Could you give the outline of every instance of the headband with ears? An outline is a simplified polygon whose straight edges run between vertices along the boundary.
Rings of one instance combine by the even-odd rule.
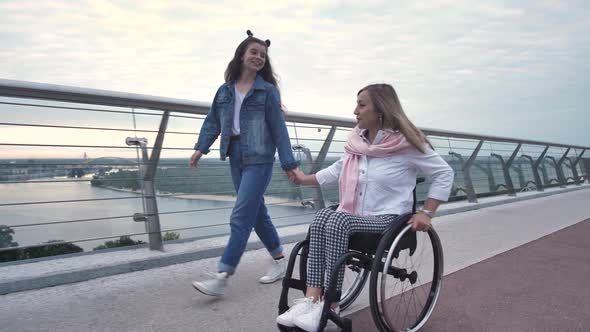
[[[253,37],[253,33],[250,31],[252,30],[248,30],[246,31],[248,38],[252,38]],[[268,39],[264,41],[267,47],[269,47],[271,45],[271,41]]]

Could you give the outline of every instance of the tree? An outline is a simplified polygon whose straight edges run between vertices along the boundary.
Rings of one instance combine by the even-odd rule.
[[[37,247],[27,248],[23,250],[23,254],[21,259],[25,259],[45,257],[51,256],[62,255],[72,253],[83,252],[84,250],[80,247],[71,243],[64,243],[63,240],[49,240],[51,241],[44,242],[45,246],[41,246]]]
[[[9,227],[5,225],[0,225],[0,248],[14,247],[18,247],[18,243],[13,241],[13,238],[12,234],[14,234],[14,230],[13,230]]]
[[[14,231],[9,227],[5,225],[0,225],[0,248],[10,248],[17,247],[18,243],[13,241],[13,237]],[[16,249],[8,250],[0,251],[0,262],[5,262],[12,261],[20,259],[20,250]]]
[[[46,245],[22,249],[5,250],[0,252],[0,262],[5,262],[19,260],[52,256],[72,253],[83,252],[82,248],[71,243],[66,243],[62,240],[51,240],[43,243]],[[18,247],[18,243],[13,241],[12,242],[14,231],[9,227],[4,225],[0,225],[0,248],[7,248]]]

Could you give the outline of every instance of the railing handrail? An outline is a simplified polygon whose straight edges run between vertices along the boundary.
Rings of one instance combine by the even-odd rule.
[[[210,109],[211,103],[200,102],[184,99],[161,97],[141,94],[120,92],[108,90],[75,87],[69,86],[16,80],[0,79],[0,97],[10,97],[51,100],[56,101],[111,106],[149,109],[194,114],[206,115]],[[421,127],[420,129],[427,135],[509,143],[515,143],[581,149],[590,149],[590,146],[585,146],[497,136],[473,134],[465,132],[451,131]],[[285,115],[287,121],[310,124],[353,128],[357,124],[353,119],[331,116],[294,112],[289,112]]]

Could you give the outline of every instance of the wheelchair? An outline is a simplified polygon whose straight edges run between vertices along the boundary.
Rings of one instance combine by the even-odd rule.
[[[328,321],[332,321],[345,332],[352,331],[352,319],[342,317],[329,309],[332,303],[339,302],[341,313],[358,298],[369,278],[369,307],[374,323],[380,331],[416,331],[424,325],[432,313],[441,290],[443,271],[443,252],[440,240],[433,227],[424,232],[414,232],[407,223],[416,211],[416,188],[414,188],[412,213],[406,213],[395,218],[383,233],[353,233],[349,240],[349,250],[337,260],[331,273],[329,287],[323,290],[324,304],[319,331],[323,331]],[[301,290],[305,295],[306,288],[307,260],[309,249],[309,233],[306,239],[296,244],[292,250],[283,282],[279,305],[279,315],[289,310],[289,289]],[[345,266],[344,281],[340,291],[335,290],[339,268]],[[302,331],[297,328],[289,328],[278,324],[279,331]],[[292,275],[298,262],[298,280]],[[423,182],[425,178],[418,178],[416,184]]]

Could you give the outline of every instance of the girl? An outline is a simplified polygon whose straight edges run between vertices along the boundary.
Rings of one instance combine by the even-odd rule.
[[[248,30],[248,37],[240,43],[225,72],[225,82],[217,91],[210,110],[203,123],[189,166],[196,167],[203,154],[207,154],[211,145],[221,134],[220,155],[222,160],[229,156],[232,179],[237,195],[230,221],[230,238],[218,265],[218,272],[212,279],[192,282],[193,287],[206,295],[217,296],[223,295],[229,276],[233,274],[245,249],[252,227],[274,260],[272,268],[259,281],[263,283],[271,283],[283,277],[286,269],[286,262],[278,235],[265,206],[263,195],[271,179],[275,153],[278,149],[281,166],[286,172],[297,168],[298,164],[292,153],[291,145],[283,114],[280,107],[280,97],[275,76],[268,55],[269,40],[263,41],[257,38]]]

